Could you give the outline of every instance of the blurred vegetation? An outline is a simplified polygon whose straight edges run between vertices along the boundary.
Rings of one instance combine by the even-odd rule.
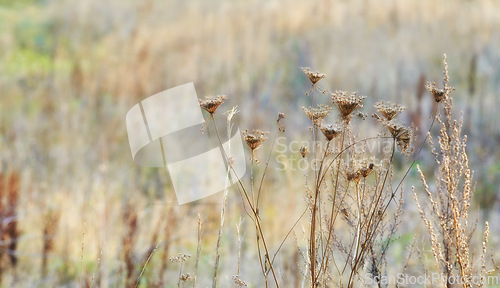
[[[178,207],[165,170],[135,167],[129,151],[124,114],[138,101],[166,89],[193,81],[199,96],[221,94],[230,96],[225,108],[237,105],[242,112],[237,115],[239,126],[273,131],[277,111],[293,116],[286,119],[290,141],[302,138],[308,126],[300,107],[310,105],[304,95],[310,84],[298,67],[309,66],[328,75],[327,88],[355,91],[367,96],[367,107],[379,99],[390,100],[408,107],[409,115],[430,115],[432,100],[429,95],[419,98],[419,80],[440,81],[442,53],[447,53],[452,85],[457,88],[454,104],[463,111],[471,163],[477,185],[476,205],[499,219],[500,154],[497,147],[500,136],[498,121],[500,94],[500,2],[493,0],[415,0],[410,1],[378,0],[264,1],[260,0],[218,1],[140,1],[0,0],[0,157],[2,174],[15,173],[20,174],[20,192],[16,215],[20,233],[16,250],[19,262],[3,272],[3,287],[48,287],[78,283],[81,268],[88,281],[95,275],[94,286],[119,287],[124,284],[123,243],[126,232],[124,212],[131,202],[138,216],[137,237],[132,248],[135,269],[140,271],[151,247],[162,241],[146,272],[148,286],[177,277],[177,267],[163,261],[179,252],[196,253],[196,214],[202,214],[206,222],[198,286],[208,285],[213,266],[218,212],[209,205],[194,204]],[[301,210],[303,187],[301,170],[272,175],[265,184],[273,194],[264,199],[296,215]],[[222,281],[229,281],[234,272],[236,236],[234,225],[242,214],[237,194],[228,199],[235,205],[229,211],[222,253]],[[271,242],[279,243],[295,219],[279,216],[275,207],[268,208],[273,220],[266,224],[277,230]],[[252,266],[258,265],[251,248],[244,250],[242,274],[250,280],[254,274]],[[52,235],[44,235],[46,214],[55,209],[60,215]],[[55,239],[50,251],[42,255],[42,248],[48,237]],[[423,151],[420,167],[432,163],[429,151]],[[408,220],[417,215],[412,200],[408,198]],[[43,276],[42,257],[48,257],[48,274]],[[399,240],[404,245],[413,240],[405,236]],[[500,228],[492,227],[491,235],[499,235]],[[278,197],[296,190],[294,197]],[[414,177],[408,183],[420,186]],[[428,121],[421,118],[424,132]],[[287,251],[294,251],[292,240]],[[493,239],[492,245],[498,245],[499,239]],[[417,224],[410,224],[405,234]],[[192,270],[193,262],[185,270]]]

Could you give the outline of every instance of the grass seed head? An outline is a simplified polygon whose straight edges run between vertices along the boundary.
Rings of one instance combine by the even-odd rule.
[[[219,95],[214,97],[208,96],[203,100],[199,98],[199,103],[202,109],[206,110],[206,111],[212,115],[214,114],[216,110],[227,98],[225,95]]]

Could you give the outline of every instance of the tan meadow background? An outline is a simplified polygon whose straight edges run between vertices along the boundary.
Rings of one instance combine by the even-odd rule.
[[[0,217],[2,221],[0,253],[1,287],[128,287],[142,271],[138,287],[178,287],[179,264],[170,262],[169,258],[183,252],[191,255],[182,269],[183,273],[197,274],[197,287],[211,287],[221,206],[203,202],[178,206],[167,172],[162,169],[136,167],[131,157],[125,124],[126,112],[140,100],[166,89],[193,81],[199,96],[225,94],[229,97],[220,109],[225,111],[236,105],[242,111],[235,116],[238,127],[275,131],[277,112],[286,112],[287,142],[307,139],[309,121],[300,107],[311,105],[305,94],[311,85],[299,67],[307,66],[326,74],[322,87],[354,91],[366,96],[365,113],[379,100],[390,100],[407,107],[406,120],[426,131],[432,104],[431,94],[422,91],[424,81],[439,81],[442,76],[442,54],[447,54],[457,116],[463,111],[470,163],[476,183],[472,206],[481,226],[485,219],[489,219],[491,256],[498,261],[500,201],[499,114],[500,89],[500,2],[493,0],[397,1],[393,0],[253,1],[158,1],[154,0],[138,1],[65,1],[1,0],[0,8]],[[232,287],[238,261],[241,266],[240,277],[251,287],[263,287],[255,246],[255,231],[242,209],[240,195],[233,189],[229,194],[225,225],[222,235],[218,287]],[[304,208],[304,172],[297,169],[279,170],[272,159],[263,190],[263,219],[272,249],[276,249]],[[412,170],[405,186],[405,214],[395,243],[388,257],[389,271],[399,271],[415,234],[426,234],[409,188],[423,189],[416,172]],[[285,243],[277,259],[285,287],[302,287],[302,263],[292,235]],[[425,147],[418,162],[432,177],[432,160]],[[198,268],[195,264],[198,239],[198,214],[203,224]],[[269,145],[256,152],[261,161],[268,157]],[[407,167],[410,160],[399,156],[396,167]],[[294,230],[296,237],[304,237],[300,224]],[[370,122],[363,122],[360,131],[370,131]],[[193,281],[180,284],[192,287]]]

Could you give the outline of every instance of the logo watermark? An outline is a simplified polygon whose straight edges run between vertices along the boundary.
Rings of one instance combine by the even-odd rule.
[[[239,128],[232,136],[228,135],[228,140],[223,145],[225,152],[230,155],[233,169],[228,170],[227,161],[217,143],[208,133],[201,134],[201,129],[205,122],[193,82],[160,92],[143,100],[130,109],[126,116],[126,123],[129,143],[133,160],[137,165],[147,167],[164,167],[168,170],[179,205],[202,199],[225,189],[236,182],[235,172],[239,177],[244,175],[246,170],[244,148]]]
[[[454,285],[472,285],[476,286],[483,285],[498,285],[500,282],[500,277],[493,275],[485,276],[475,275],[468,277],[457,275],[447,275],[443,273],[434,272],[429,274],[425,273],[420,275],[411,275],[403,273],[400,273],[394,276],[382,276],[372,277],[369,275],[365,275],[362,277],[363,281],[366,285],[370,285],[377,286],[378,284],[387,285],[400,285],[409,286],[418,285],[421,287],[433,286],[438,285],[443,285],[447,283]]]

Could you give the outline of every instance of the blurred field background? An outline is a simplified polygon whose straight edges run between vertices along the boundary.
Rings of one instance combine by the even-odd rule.
[[[325,88],[355,91],[367,96],[365,112],[378,100],[391,100],[407,107],[408,121],[427,129],[432,97],[422,91],[424,81],[440,81],[442,73],[442,54],[447,53],[456,109],[463,110],[471,164],[477,184],[474,205],[482,220],[499,223],[500,152],[497,147],[500,140],[499,114],[500,88],[500,1],[399,0],[247,1],[117,1],[61,1],[1,0],[0,5],[0,97],[1,220],[12,233],[3,234],[0,263],[2,287],[80,287],[80,279],[97,287],[126,287],[127,271],[140,272],[146,260],[157,244],[140,284],[144,287],[176,287],[179,267],[167,259],[182,252],[192,254],[183,271],[193,274],[196,251],[198,212],[204,224],[197,283],[199,287],[211,286],[220,207],[202,202],[177,207],[167,172],[161,169],[136,167],[131,157],[125,124],[125,113],[139,101],[160,91],[193,81],[199,96],[225,94],[230,98],[221,109],[238,105],[237,123],[240,127],[275,131],[277,112],[285,112],[289,141],[302,140],[307,133],[308,122],[300,107],[310,105],[304,94],[311,85],[298,67],[309,66],[328,75],[322,84]],[[265,222],[272,245],[277,246],[303,209],[303,172],[271,170],[264,184]],[[230,287],[238,258],[237,224],[244,218],[238,193],[234,190],[230,195],[221,251],[219,287]],[[251,222],[247,219],[242,224],[241,277],[252,287],[261,287]],[[422,224],[416,217],[413,198],[409,194],[406,204],[408,211],[392,260],[396,266],[402,261],[405,247]],[[286,244],[278,261],[283,267],[282,275],[297,275],[295,245],[292,238]],[[500,227],[491,224],[492,247],[499,247]],[[420,188],[415,172],[407,182]],[[267,157],[265,148],[258,151],[261,160]],[[425,150],[421,161],[424,167],[429,155]],[[361,129],[370,130],[370,121]]]

